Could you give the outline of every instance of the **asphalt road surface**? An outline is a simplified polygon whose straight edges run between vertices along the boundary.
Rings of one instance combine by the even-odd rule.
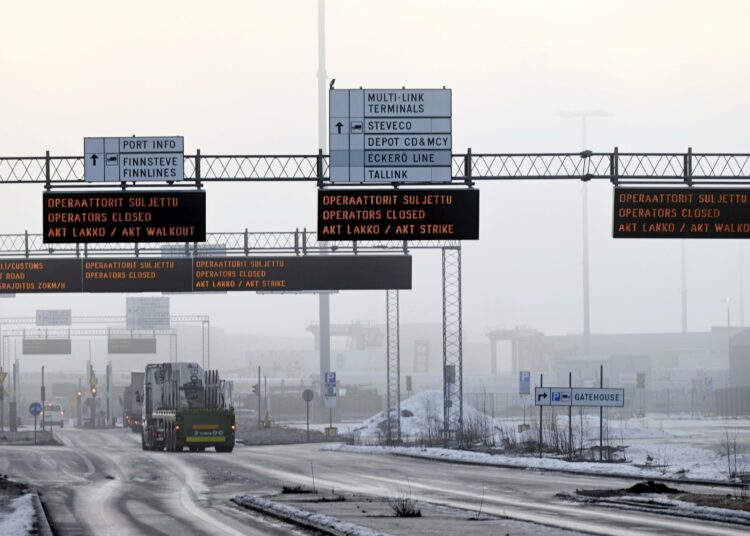
[[[48,511],[60,535],[189,535],[286,534],[295,533],[293,528],[236,507],[227,500],[236,494],[276,492],[283,483],[311,484],[311,463],[318,488],[387,495],[409,488],[416,499],[476,510],[484,494],[483,512],[599,534],[618,535],[654,534],[693,535],[745,535],[747,527],[570,503],[555,497],[556,493],[580,488],[627,487],[634,482],[619,479],[450,464],[387,456],[320,451],[321,444],[260,447],[238,447],[232,454],[143,452],[137,435],[120,429],[95,431],[66,429],[61,434],[67,447],[0,447],[0,472],[36,485],[44,492]],[[702,488],[679,486],[688,490]]]

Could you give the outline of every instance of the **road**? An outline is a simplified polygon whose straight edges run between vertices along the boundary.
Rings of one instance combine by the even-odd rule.
[[[112,535],[237,534],[291,534],[292,528],[257,516],[234,506],[227,500],[235,494],[276,492],[282,483],[311,483],[311,463],[318,488],[354,491],[382,495],[393,494],[410,486],[413,498],[476,510],[483,494],[485,512],[567,528],[611,535],[655,534],[745,535],[746,527],[575,504],[557,499],[556,493],[577,488],[626,487],[633,482],[618,479],[449,464],[397,457],[320,451],[321,445],[301,445],[262,447],[239,447],[231,454],[142,452],[136,435],[119,429],[98,431],[65,429],[61,435],[67,447],[0,447],[0,472],[33,483],[44,491],[48,508],[60,534]]]

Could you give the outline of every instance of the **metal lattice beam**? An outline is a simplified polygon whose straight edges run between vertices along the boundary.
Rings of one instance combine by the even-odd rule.
[[[463,423],[463,390],[462,373],[463,369],[462,348],[462,312],[461,289],[461,246],[442,249],[443,297],[443,384],[444,406],[443,441],[446,448],[453,442],[462,443]]]
[[[486,180],[530,180],[537,179],[608,180],[615,184],[625,183],[638,184],[750,184],[750,153],[695,153],[690,149],[683,153],[624,153],[615,148],[613,152],[524,153],[465,153],[452,155],[452,177],[455,184]],[[315,181],[322,185],[330,184],[328,177],[329,157],[321,153],[305,155],[203,155],[198,152],[184,157],[185,180],[190,184],[195,183],[225,181],[290,181],[294,182]],[[0,183],[41,183],[73,186],[84,181],[84,160],[82,156],[46,156],[35,157],[0,157]],[[93,186],[113,186],[99,184]]]
[[[400,388],[400,342],[399,319],[399,290],[386,290],[387,343],[387,444],[401,444],[401,411]]]
[[[184,242],[131,244],[123,243],[70,244],[44,244],[42,234],[0,234],[0,257],[44,257],[49,256],[72,257],[133,256],[143,257],[164,256],[201,256],[266,254],[286,254],[303,255],[324,253],[328,254],[385,253],[399,251],[406,252],[410,249],[439,249],[443,247],[457,245],[458,241],[427,240],[423,241],[378,241],[366,240],[354,242],[318,242],[316,234],[303,229],[289,232],[251,232],[207,233],[206,242],[201,244]]]

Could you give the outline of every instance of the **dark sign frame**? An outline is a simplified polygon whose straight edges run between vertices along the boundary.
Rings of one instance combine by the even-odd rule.
[[[358,189],[339,189],[319,189],[318,194],[318,239],[322,241],[379,240],[475,240],[479,238],[479,189],[442,188],[418,189],[413,188],[392,190],[380,188]]]
[[[713,239],[750,238],[750,189],[745,188],[669,187],[641,187],[619,186],[614,188],[613,215],[613,238],[674,238]]]
[[[100,192],[43,192],[43,242],[52,244],[69,243],[202,242],[206,240],[206,197],[204,191],[149,191]]]
[[[138,258],[24,259],[0,259],[0,294],[15,293],[65,293],[212,292],[235,291],[292,292],[342,290],[369,290],[412,289],[412,260],[410,255],[364,255],[216,257],[174,258],[142,257]]]

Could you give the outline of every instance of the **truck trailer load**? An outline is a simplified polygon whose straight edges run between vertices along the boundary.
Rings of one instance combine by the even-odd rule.
[[[142,416],[142,395],[143,389],[145,372],[131,372],[131,384],[125,388],[123,395],[123,400],[122,404],[123,410],[123,425],[128,427],[134,432],[141,432],[142,428],[141,424]]]
[[[235,414],[230,399],[228,386],[215,370],[204,371],[198,363],[163,363],[146,365],[142,395],[142,449],[147,450],[181,451],[186,447],[191,451],[200,451],[213,446],[217,452],[232,452],[235,442]]]

